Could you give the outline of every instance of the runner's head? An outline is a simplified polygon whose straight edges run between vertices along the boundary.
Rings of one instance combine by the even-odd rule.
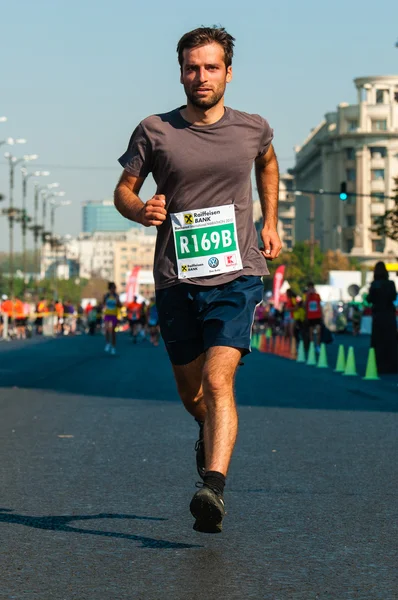
[[[177,47],[178,58],[181,70],[181,81],[189,102],[194,106],[204,110],[208,110],[220,102],[224,95],[226,86],[232,79],[232,63],[234,39],[224,28],[215,28],[201,27],[187,33],[179,40]]]
[[[109,282],[108,287],[109,292],[114,293],[116,292],[116,286],[114,282]]]
[[[315,290],[314,283],[312,282],[308,282],[307,284],[307,288],[309,292],[314,292]]]

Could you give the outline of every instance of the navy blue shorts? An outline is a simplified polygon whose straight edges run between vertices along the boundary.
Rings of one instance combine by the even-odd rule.
[[[161,334],[166,346],[172,365],[187,365],[212,346],[226,346],[241,349],[243,356],[250,351],[251,330],[256,306],[263,298],[263,284],[260,276],[241,276],[231,282],[214,287],[202,286],[185,283],[156,291],[156,298]]]

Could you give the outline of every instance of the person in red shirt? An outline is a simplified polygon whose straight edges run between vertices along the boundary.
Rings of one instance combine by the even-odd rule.
[[[317,293],[313,283],[309,282],[305,301],[306,317],[308,325],[310,341],[314,341],[316,348],[319,350],[321,335],[322,316],[321,299],[319,294]]]
[[[142,305],[137,300],[137,296],[134,296],[133,301],[126,305],[127,311],[130,327],[131,335],[133,339],[133,344],[137,343],[137,338],[141,328],[143,313],[143,309]]]

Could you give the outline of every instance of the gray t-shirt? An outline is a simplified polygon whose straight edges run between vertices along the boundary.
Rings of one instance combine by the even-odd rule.
[[[273,131],[266,120],[260,116],[239,111],[226,107],[222,119],[208,126],[195,126],[183,119],[179,108],[164,114],[150,116],[141,122],[132,134],[127,150],[118,161],[130,175],[146,178],[151,172],[157,185],[157,194],[164,194],[166,198],[167,219],[158,229],[154,266],[155,285],[157,289],[167,288],[182,282],[208,286],[214,286],[226,283],[242,275],[264,275],[269,273],[264,257],[259,251],[253,219],[251,172],[255,159],[267,152],[273,138]],[[222,206],[231,204],[235,207],[236,228],[243,269],[222,274],[180,280],[177,276],[175,246],[169,213]]]

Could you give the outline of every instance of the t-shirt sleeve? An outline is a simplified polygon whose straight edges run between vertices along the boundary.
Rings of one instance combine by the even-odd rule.
[[[262,131],[261,135],[258,155],[259,157],[265,154],[268,150],[270,146],[274,136],[273,130],[265,119],[261,118]]]
[[[122,167],[132,175],[138,177],[145,177],[152,171],[152,154],[150,141],[141,123],[139,124],[132,134],[126,151],[118,160]]]

